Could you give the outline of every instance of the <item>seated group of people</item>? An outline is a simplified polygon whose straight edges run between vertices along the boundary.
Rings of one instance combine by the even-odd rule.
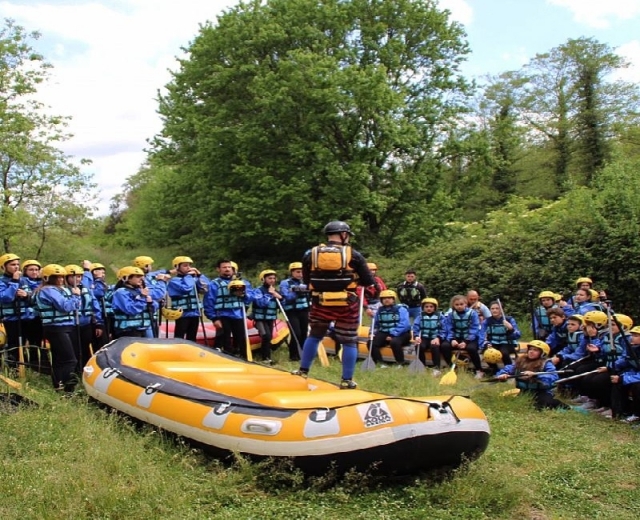
[[[604,293],[593,291],[590,278],[579,278],[574,295],[566,301],[551,291],[542,291],[538,296],[539,304],[534,311],[534,340],[529,342],[526,356],[516,356],[521,333],[514,318],[505,314],[500,301],[491,302],[488,307],[475,300],[470,305],[467,296],[457,295],[452,298],[448,310],[441,313],[437,299],[428,297],[422,300],[421,311],[412,324],[407,308],[398,302],[395,291],[385,290],[380,293],[380,305],[373,317],[372,358],[382,363],[380,348],[389,345],[398,364],[404,363],[404,346],[411,343],[416,346],[420,361],[426,362],[426,352],[430,351],[433,364],[432,374],[439,377],[442,361],[449,366],[462,352],[468,357],[478,380],[491,373],[498,381],[515,378],[518,389],[535,396],[536,408],[553,408],[565,405],[554,397],[556,386],[584,410],[593,410],[605,417],[622,417],[631,423],[640,419],[640,327],[633,327],[633,320],[628,316],[611,311]],[[571,380],[560,381],[560,375]]]

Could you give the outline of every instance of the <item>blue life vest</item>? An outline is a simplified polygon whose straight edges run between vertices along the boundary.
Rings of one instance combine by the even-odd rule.
[[[469,308],[461,315],[456,311],[452,310],[449,317],[453,328],[454,338],[466,338],[469,333],[471,323],[472,315],[475,311]]]
[[[256,305],[255,302],[252,307],[253,312],[253,316],[255,320],[261,320],[265,321],[270,320],[275,320],[277,317],[278,309],[278,305],[276,299],[272,298],[266,307]],[[268,288],[263,285],[257,289],[264,294],[268,294]]]
[[[547,308],[543,307],[544,306],[540,306],[535,309],[534,313],[537,320],[538,327],[544,330],[548,333],[550,333],[552,329],[552,325],[549,317],[547,314]],[[558,306],[554,305],[549,308],[555,308]]]
[[[440,312],[435,312],[430,315],[421,312],[420,319],[420,337],[428,340],[432,340],[438,337],[438,333],[440,332],[442,320],[442,316]]]
[[[565,348],[569,349],[570,353],[574,353],[578,348],[584,336],[584,332],[580,330],[573,332],[568,332],[567,337],[567,342]]]
[[[304,310],[310,307],[310,291],[296,291],[296,299],[293,301],[283,301],[283,307],[285,311],[298,310]],[[302,281],[295,278],[290,278],[286,281],[289,283],[289,287],[301,285]]]
[[[31,300],[30,298],[33,291],[28,279],[28,278],[22,276],[18,282],[19,288],[23,290],[27,293],[27,298],[16,298],[10,302],[0,302],[0,318],[8,319],[8,321],[14,321],[18,319],[18,315],[22,318],[28,317]],[[4,274],[1,279],[3,283],[7,284],[12,283],[12,278]]]
[[[52,286],[46,286],[35,293],[34,303],[37,307],[39,315],[42,321],[42,326],[51,325],[57,325],[65,323],[73,323],[75,319],[75,313],[60,311],[48,302],[46,302],[41,298],[44,291],[59,291],[65,299],[72,299],[73,295],[70,289],[66,287]]]
[[[192,311],[199,311],[199,300],[196,294],[196,289],[186,294],[171,297],[171,309],[181,309],[185,312]]]
[[[511,332],[505,327],[501,318],[497,319],[492,316],[486,320],[486,341],[494,345],[515,345],[516,341],[509,336]]]
[[[216,278],[213,282],[218,288],[214,308],[217,311],[225,309],[240,309],[244,306],[243,299],[237,296],[230,294],[228,287],[229,283],[234,280],[227,280],[220,278]]]
[[[399,305],[396,304],[391,306],[381,306],[378,310],[376,316],[376,322],[378,326],[378,332],[389,333],[399,324],[400,320]]]
[[[141,313],[134,315],[129,315],[122,312],[118,308],[113,308],[115,320],[115,328],[120,331],[133,330],[145,330],[151,326],[151,315],[149,311],[149,307],[148,304]],[[117,290],[125,290],[133,292],[139,292],[139,289],[125,286]]]

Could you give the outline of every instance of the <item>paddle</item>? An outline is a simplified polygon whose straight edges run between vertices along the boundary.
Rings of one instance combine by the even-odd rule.
[[[600,369],[595,369],[593,370],[569,377],[557,380],[554,385],[564,384],[563,383],[580,378],[581,378],[588,375],[598,373]]]
[[[439,383],[441,385],[455,385],[457,382],[456,365],[459,359],[459,352],[456,352],[454,360],[452,364],[451,369],[448,373],[443,376],[442,377]]]
[[[247,360],[253,363],[253,358],[252,354],[251,343],[249,337],[247,323],[247,319],[245,306],[243,302],[241,302],[242,315],[243,319],[244,331],[245,335],[246,351]]]
[[[522,374],[514,375],[510,375],[505,379],[501,379],[497,377],[494,377],[480,381],[480,383],[491,383],[505,381],[509,379],[513,379],[518,377]],[[566,370],[534,372],[530,376],[535,376],[547,374],[551,374],[555,373],[558,374],[573,373],[574,370]]]
[[[294,332],[293,328],[289,319],[279,299],[275,297],[275,299],[280,311],[281,312],[288,327],[290,337],[295,341],[297,348],[299,357],[302,358],[302,348],[299,342],[298,338]]]
[[[322,341],[319,342],[317,354],[321,364],[321,366],[326,367],[330,366],[330,363],[327,355],[326,350],[322,342]]]
[[[411,362],[408,367],[408,371],[411,373],[422,373],[426,370],[425,365],[420,361],[419,356],[420,342],[415,342],[415,358]],[[414,340],[413,329],[411,332],[411,338],[412,344]]]
[[[361,366],[361,371],[373,371],[376,369],[376,365],[372,357],[373,342],[375,321],[376,315],[374,315],[370,327],[370,332],[368,342],[368,354]]]
[[[0,375],[0,381],[1,381],[8,385],[8,386],[17,390],[19,390],[22,388],[22,384],[14,380],[3,375]]]

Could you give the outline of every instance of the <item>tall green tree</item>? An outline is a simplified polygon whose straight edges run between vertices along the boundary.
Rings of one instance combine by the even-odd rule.
[[[87,202],[91,185],[88,178],[58,147],[60,143],[70,137],[66,131],[67,119],[62,117],[47,115],[45,108],[36,98],[37,91],[46,81],[50,67],[43,56],[33,50],[30,42],[39,37],[39,33],[29,33],[9,19],[0,30],[0,238],[5,251],[11,251],[16,237],[22,236],[31,230],[38,235],[40,242],[47,239],[46,229],[50,222],[62,222],[68,214],[87,216],[90,212]],[[33,215],[38,224],[32,226],[28,215]],[[46,214],[48,221],[41,221]],[[43,242],[37,250],[42,250]]]
[[[468,50],[462,28],[431,0],[274,0],[242,3],[219,17],[217,25],[204,24],[158,104],[165,126],[153,143],[152,162],[172,168],[171,207],[189,221],[190,232],[179,236],[177,228],[163,237],[189,246],[190,250],[215,251],[245,258],[297,257],[328,219],[347,218],[358,233],[359,246],[391,254],[440,232],[452,205],[443,193],[438,153],[441,138],[463,110],[469,87],[458,68]],[[167,206],[146,203],[145,212],[152,206],[167,212]],[[159,197],[158,191],[149,187],[149,194]]]

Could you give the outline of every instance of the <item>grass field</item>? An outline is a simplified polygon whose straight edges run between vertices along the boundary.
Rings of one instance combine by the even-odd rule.
[[[493,432],[487,452],[479,459],[448,475],[432,475],[391,482],[353,473],[337,482],[331,475],[309,481],[285,465],[252,464],[239,457],[235,464],[224,465],[185,443],[148,426],[136,426],[127,419],[89,403],[85,395],[65,400],[53,394],[45,377],[30,375],[23,393],[40,404],[38,408],[23,408],[13,413],[6,409],[0,410],[0,467],[0,519],[15,519],[337,519],[593,519],[636,519],[640,517],[640,431],[610,420],[573,411],[535,412],[525,398],[501,397],[508,384],[480,385],[468,375],[460,375],[456,387],[439,386],[432,376],[408,374],[407,370],[379,369],[373,372],[357,372],[355,376],[362,388],[400,395],[431,395],[458,393],[470,396],[485,410]],[[338,382],[340,365],[335,360],[329,369],[314,365],[312,375]],[[279,367],[290,369],[295,365],[281,360]],[[286,355],[278,350],[276,358]]]

